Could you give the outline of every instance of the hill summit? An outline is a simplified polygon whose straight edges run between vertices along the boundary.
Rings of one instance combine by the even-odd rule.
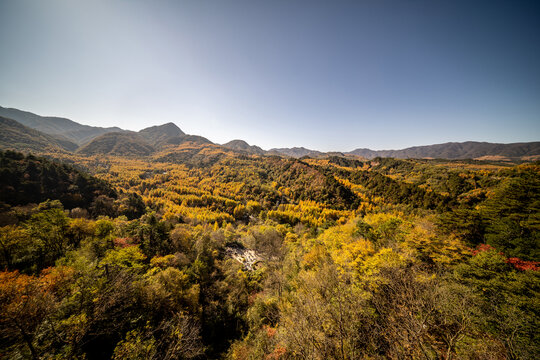
[[[221,146],[223,146],[232,150],[246,152],[254,154],[261,155],[265,154],[265,151],[259,147],[254,145],[249,145],[246,141],[237,139],[226,143]]]
[[[151,144],[156,144],[165,142],[169,139],[175,137],[179,137],[185,135],[185,134],[178,126],[171,122],[162,125],[152,126],[139,131],[139,135]]]
[[[142,138],[139,134],[130,132],[120,133],[122,132],[114,132],[102,135],[94,139],[89,143],[79,149],[78,153],[85,155],[92,155],[103,154],[123,156],[147,156],[153,153],[156,150]]]

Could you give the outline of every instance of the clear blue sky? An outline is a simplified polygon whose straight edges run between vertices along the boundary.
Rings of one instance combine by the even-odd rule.
[[[64,116],[81,123],[99,126],[116,126],[134,130],[171,121],[188,133],[201,135],[220,143],[239,138],[264,148],[302,146],[322,150],[348,151],[355,148],[394,149],[417,145],[470,140],[499,142],[540,141],[540,1],[379,0],[333,1],[257,0],[235,1],[213,0],[182,1],[148,0],[0,0],[0,106],[14,107],[44,115]]]

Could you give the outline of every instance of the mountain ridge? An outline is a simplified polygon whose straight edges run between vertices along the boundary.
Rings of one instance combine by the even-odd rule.
[[[273,148],[267,151],[271,155],[285,155],[290,157],[299,158],[306,156],[311,157],[317,157],[325,154],[322,152],[317,150],[313,150],[302,147],[293,147],[291,148]]]
[[[252,154],[263,155],[266,153],[263,149],[258,146],[249,144],[245,141],[240,139],[236,139],[223,144],[222,145],[222,146],[232,150],[250,153]]]
[[[347,153],[348,154],[360,156],[369,159],[377,157],[390,157],[406,159],[409,158],[431,158],[458,159],[476,159],[487,156],[496,156],[513,159],[540,155],[540,142],[499,143],[481,142],[474,141],[468,141],[464,142],[450,142],[438,144],[411,147],[397,150],[375,150],[360,148]]]
[[[12,108],[0,107],[0,116],[20,124],[21,128],[5,121],[3,125],[7,134],[8,130],[19,142],[15,148],[22,149],[25,141],[33,149],[40,151],[47,148],[80,153],[126,155],[139,155],[146,156],[166,147],[179,145],[189,142],[201,145],[214,143],[203,136],[186,134],[173,122],[148,127],[137,132],[114,127],[104,128],[80,124],[67,118],[38,115],[30,112]],[[439,144],[416,146],[395,150],[374,150],[366,148],[360,148],[347,152],[324,152],[303,147],[275,148],[266,151],[256,145],[250,145],[245,140],[236,139],[218,146],[237,152],[259,155],[273,155],[297,158],[307,157],[354,156],[369,159],[380,157],[391,157],[400,159],[415,158],[437,158],[453,160],[464,159],[495,160],[533,160],[540,159],[540,142],[496,143],[474,141],[456,142],[448,142]],[[2,147],[8,146],[10,138],[4,134]],[[115,134],[108,136],[102,136],[107,134]]]
[[[178,126],[171,122],[165,123],[165,124],[148,127],[139,131],[138,134],[150,143],[161,144],[165,142],[169,139],[186,135]]]
[[[46,151],[63,152],[73,151],[77,146],[69,141],[61,138],[57,138],[26,126],[14,120],[0,116],[0,148],[22,151],[28,150],[42,152]]]
[[[77,150],[77,153],[85,155],[106,155],[129,156],[148,156],[155,152],[155,148],[144,140],[145,139],[137,133],[133,132],[111,132],[99,136]]]
[[[117,127],[104,128],[84,125],[66,118],[50,116],[41,116],[34,113],[13,108],[5,108],[0,106],[0,116],[14,120],[28,127],[49,135],[61,136],[74,143],[80,146],[90,141],[94,138],[105,133],[109,132],[126,131]]]

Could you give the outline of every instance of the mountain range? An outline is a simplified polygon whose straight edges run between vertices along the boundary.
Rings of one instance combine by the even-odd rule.
[[[504,144],[471,141],[465,142],[453,142],[423,146],[417,146],[399,150],[374,150],[363,148],[343,153],[326,153],[301,147],[285,148],[276,148],[266,151],[259,147],[238,139],[221,145],[214,144],[209,140],[201,136],[185,134],[179,127],[172,123],[148,127],[138,132],[124,130],[117,127],[106,128],[83,125],[69,119],[58,117],[42,116],[16,109],[0,107],[0,148],[19,150],[74,152],[86,155],[96,155],[103,154],[123,156],[149,156],[169,146],[176,146],[186,143],[218,145],[238,153],[260,155],[274,155],[298,158],[309,157],[343,156],[370,159],[378,157],[409,158],[470,159],[489,160],[540,160],[540,142],[531,142]]]
[[[60,139],[23,125],[14,120],[0,116],[0,148],[6,149],[23,150],[28,150],[36,152],[49,151],[58,152],[69,151],[73,151],[77,149],[77,145],[69,141]]]
[[[540,155],[540,142],[531,142],[504,144],[497,143],[466,141],[468,142],[451,142],[440,144],[421,146],[417,146],[399,150],[384,150],[376,151],[368,149],[357,149],[350,152],[351,154],[370,159],[377,157],[408,158],[431,158],[454,159],[478,159],[493,160],[509,158],[510,159],[526,159],[528,156],[532,158]]]
[[[28,127],[50,135],[70,141],[80,146],[90,141],[97,136],[110,132],[118,132],[125,131],[117,127],[106,128],[83,125],[69,119],[57,117],[40,116],[30,112],[22,111],[17,109],[0,107],[0,116],[12,119]]]

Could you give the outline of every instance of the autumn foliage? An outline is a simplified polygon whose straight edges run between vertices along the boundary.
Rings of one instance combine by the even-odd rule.
[[[57,153],[54,161],[15,153],[1,153],[0,171],[13,178],[2,177],[1,188],[15,190],[13,197],[3,190],[0,217],[0,358],[27,359],[382,359],[538,359],[539,237],[540,181],[538,164],[508,165],[466,161],[376,159],[372,161],[342,157],[291,159],[242,154],[212,144],[187,141],[177,144],[165,144],[151,157],[81,156],[68,159]],[[77,168],[65,165],[61,161],[71,161]]]

